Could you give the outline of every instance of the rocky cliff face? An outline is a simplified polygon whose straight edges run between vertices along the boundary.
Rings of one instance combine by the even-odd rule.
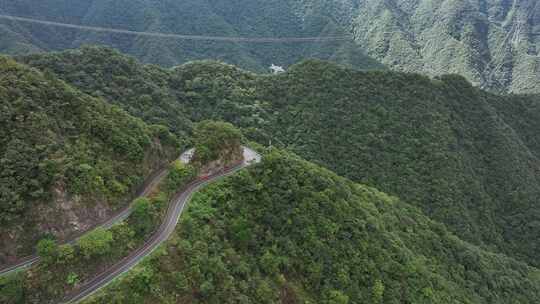
[[[540,92],[540,58],[537,51],[540,46],[540,2],[533,0],[337,0],[327,1],[323,4],[317,4],[318,0],[303,0],[298,7],[300,14],[313,14],[314,9],[329,13],[352,33],[356,42],[365,48],[368,54],[394,69],[410,72],[419,72],[433,76],[451,73],[461,74],[476,85],[493,90],[525,93]]]
[[[127,206],[138,190],[144,188],[144,181],[141,177],[141,181],[129,190],[124,197],[112,203],[101,195],[91,198],[86,195],[74,195],[68,192],[66,184],[60,181],[51,188],[51,200],[47,202],[41,202],[33,209],[29,210],[25,220],[19,224],[4,228],[0,235],[0,265],[13,263],[23,257],[30,255],[39,239],[45,236],[52,236],[60,242],[64,242],[72,239],[106,221],[121,209]],[[168,158],[159,158],[170,152],[165,151],[168,147],[163,147],[159,141],[154,141],[153,149],[149,150],[141,164],[143,168],[144,176],[150,178],[151,174],[166,166],[168,162]]]
[[[220,153],[220,157],[216,160],[214,160],[200,166],[199,171],[199,175],[203,176],[206,175],[210,175],[216,173],[224,168],[232,167],[238,164],[243,161],[243,148],[240,146],[232,146],[229,148],[224,150]],[[195,156],[196,158],[196,151]]]

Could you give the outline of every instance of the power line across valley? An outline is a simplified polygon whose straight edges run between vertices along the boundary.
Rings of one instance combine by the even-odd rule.
[[[50,26],[68,28],[88,31],[130,35],[145,36],[174,39],[192,40],[213,41],[238,42],[269,43],[289,43],[312,42],[337,41],[350,40],[350,37],[346,36],[330,36],[308,37],[237,37],[217,36],[195,35],[185,35],[169,33],[137,31],[113,28],[90,26],[80,25],[68,23],[63,23],[23,17],[0,14],[0,19],[22,22],[38,24]]]

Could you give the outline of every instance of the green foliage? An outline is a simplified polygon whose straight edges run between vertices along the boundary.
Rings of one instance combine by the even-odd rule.
[[[279,274],[279,268],[280,262],[279,258],[274,255],[268,251],[266,252],[265,252],[261,258],[260,262],[262,270],[267,274],[269,275],[274,274]]]
[[[162,252],[147,260],[142,269],[129,275],[86,303],[107,303],[111,296],[130,300],[136,292],[139,302],[152,302],[158,299],[180,299],[189,303],[238,303],[239,299],[246,303],[303,303],[507,303],[514,301],[532,303],[540,299],[540,285],[534,278],[538,270],[508,257],[487,252],[460,240],[441,225],[430,220],[416,208],[402,201],[371,188],[353,183],[289,153],[273,150],[263,156],[263,163],[211,186],[195,195],[176,232]],[[235,227],[249,226],[253,232],[244,244],[237,243]],[[138,288],[142,273],[153,273],[153,276],[142,276],[148,289]]]
[[[179,191],[187,184],[193,180],[197,175],[197,170],[190,164],[184,164],[179,160],[175,160],[171,165],[164,184],[165,190],[169,195],[169,196]]]
[[[328,17],[326,11],[301,16],[305,7],[297,1],[255,0],[215,1],[185,0],[181,2],[170,1],[161,3],[145,0],[135,2],[123,0],[114,4],[106,1],[91,2],[78,0],[74,3],[66,0],[43,0],[38,3],[6,3],[3,7],[3,13],[21,16],[29,16],[43,20],[65,21],[80,24],[88,23],[96,26],[113,27],[130,30],[213,36],[244,37],[308,37],[348,35],[349,31],[341,22],[341,18]],[[170,67],[193,60],[212,59],[220,60],[259,72],[269,72],[268,68],[272,64],[287,66],[305,58],[318,58],[331,60],[358,68],[384,68],[381,64],[366,55],[362,46],[350,41],[335,40],[326,42],[264,43],[170,39],[161,39],[154,37],[123,35],[105,33],[94,35],[72,28],[37,26],[25,23],[2,22],[0,29],[0,52],[17,55],[78,47],[83,43],[111,46],[127,52],[145,62]],[[157,99],[150,91],[139,96],[140,103],[149,103]],[[79,79],[83,81],[92,75],[79,69]],[[114,82],[129,82],[131,78],[116,76]],[[99,60],[111,60],[105,56]],[[159,29],[154,28],[159,23]]]
[[[379,280],[375,280],[374,284],[372,288],[372,303],[376,304],[378,303],[382,303],[384,292],[385,287],[381,280],[377,279]]]
[[[197,95],[184,102],[191,107],[196,120],[207,117],[226,119],[245,129],[249,129],[253,139],[287,148],[348,178],[372,186],[409,201],[419,207],[432,218],[445,224],[462,239],[526,261],[536,266],[538,243],[533,241],[538,233],[540,212],[535,203],[540,197],[539,172],[532,169],[539,165],[538,117],[540,101],[537,96],[499,96],[483,92],[472,87],[463,77],[452,75],[433,80],[418,75],[375,72],[356,72],[323,62],[311,60],[294,66],[285,74],[273,77],[258,77],[227,66],[209,63],[189,64],[175,70],[177,77],[182,77],[187,84],[197,81],[198,90],[187,85],[184,89]]]
[[[169,71],[154,68],[144,73],[148,86],[169,94],[174,101],[155,105],[156,115],[165,121],[171,107],[181,111],[194,122],[208,119],[229,121],[240,127],[250,139],[287,148],[309,160],[325,166],[339,174],[397,196],[418,206],[430,217],[445,224],[461,238],[485,248],[510,255],[536,265],[537,261],[538,242],[533,241],[540,232],[540,216],[536,203],[540,196],[539,173],[533,169],[538,165],[540,142],[538,138],[539,96],[492,95],[475,89],[462,77],[452,75],[433,80],[418,75],[384,72],[357,72],[319,61],[311,60],[294,66],[285,74],[269,77],[247,73],[232,66],[211,62],[190,63]],[[110,50],[94,48],[76,52],[34,56],[25,60],[42,69],[51,68],[61,78],[91,92],[107,86],[97,74],[82,83],[70,66],[82,61],[77,67],[84,70],[87,65],[105,75],[110,68],[98,59],[107,54],[113,61],[114,71],[130,70],[143,73],[145,67]],[[109,101],[115,100],[115,90],[104,94]],[[124,109],[135,107],[126,101]],[[130,92],[127,87],[121,92]]]
[[[338,291],[355,303],[383,302],[438,303],[536,303],[539,298],[538,270],[512,258],[536,265],[540,189],[538,170],[538,96],[498,96],[477,90],[459,76],[447,76],[432,80],[418,75],[374,72],[357,72],[319,61],[308,61],[293,67],[286,74],[261,77],[229,66],[211,62],[192,63],[170,71],[142,66],[110,50],[84,50],[86,57],[74,52],[25,58],[41,69],[52,65],[55,75],[88,92],[96,92],[104,87],[103,98],[147,120],[159,120],[173,128],[179,121],[169,118],[170,108],[195,121],[208,119],[228,121],[246,130],[251,139],[287,148],[350,179],[368,186],[359,186],[284,152],[273,152],[264,157],[264,164],[210,188],[195,198],[181,224],[177,238],[166,247],[167,255],[150,261],[153,275],[148,277],[152,287],[134,293],[130,288],[131,276],[114,288],[115,298],[125,302],[177,298],[173,274],[182,273],[186,279],[179,282],[187,302],[194,302],[200,288],[213,291],[204,295],[207,302],[249,301],[260,302],[260,294],[281,295],[314,303],[324,302],[333,291]],[[138,88],[145,87],[166,94],[165,102],[152,105],[154,118],[149,118],[133,98],[142,98],[141,105],[150,102]],[[123,83],[136,79],[123,72],[125,78],[108,81],[102,76],[124,70],[143,71],[144,81],[131,93]],[[45,176],[62,175],[64,157],[43,163]],[[12,152],[5,176],[18,172],[22,162]],[[88,58],[79,67],[90,75],[82,81],[69,66],[82,58]],[[19,144],[24,156],[32,159],[39,156],[30,145]],[[1,195],[14,198],[13,208],[26,201],[17,197],[19,192],[4,191]],[[88,140],[74,143],[73,150],[88,151]],[[38,196],[46,192],[29,186],[33,191],[20,193]],[[95,169],[104,167],[85,160],[75,164],[89,164]],[[369,187],[376,187],[401,199],[390,197]],[[103,62],[103,54],[110,54],[111,62]],[[128,236],[135,231],[119,228]],[[472,246],[457,237],[478,245]]]
[[[57,259],[59,255],[59,247],[55,240],[47,238],[40,240],[37,245],[37,253],[45,263],[49,264],[55,262]]]
[[[242,154],[242,150],[240,145],[242,136],[241,132],[230,123],[205,120],[197,124],[194,131],[195,154],[193,158],[193,162],[203,165],[213,161],[220,160],[225,163],[229,163],[240,158]]]
[[[44,238],[37,243],[36,249],[37,253],[41,259],[44,264],[49,266],[62,265],[70,264],[75,257],[75,251],[72,245],[68,244],[58,245],[56,241],[52,239],[48,238]]]
[[[96,228],[96,229],[86,234],[77,241],[77,246],[86,260],[98,256],[102,256],[110,253],[111,248],[113,240],[113,234],[109,231],[102,228]]]
[[[70,244],[63,244],[58,247],[58,255],[57,260],[56,262],[61,265],[62,264],[68,264],[70,263],[74,260],[75,256],[75,251],[72,245]]]
[[[87,214],[90,222],[95,215],[93,207],[97,201],[106,209],[114,209],[129,196],[149,173],[178,156],[178,143],[171,134],[162,127],[152,127],[115,106],[108,105],[102,98],[94,98],[82,93],[58,79],[51,72],[43,73],[0,56],[0,101],[0,215],[0,228],[11,238],[2,240],[0,264],[6,263],[8,257],[29,255],[42,235],[48,231],[40,231],[41,227],[50,227],[50,231],[58,231],[59,235],[68,236],[75,231],[65,218],[68,212],[60,204],[70,205],[70,212]]]
[[[154,228],[154,220],[156,212],[149,199],[143,197],[135,200],[133,204],[133,212],[129,218],[130,224],[131,222],[136,235],[140,236],[144,236]]]
[[[42,259],[40,263],[33,265],[29,271],[21,271],[21,276],[8,276],[5,281],[0,280],[0,299],[10,299],[9,303],[25,303],[58,301],[64,297],[66,293],[76,288],[80,282],[84,282],[94,277],[97,271],[114,264],[143,244],[157,225],[167,205],[167,193],[160,192],[153,194],[151,199],[145,198],[140,198],[134,201],[133,206],[134,210],[125,221],[115,224],[108,230],[98,228],[82,236],[75,245],[67,244],[58,246],[56,242],[49,238],[45,238],[39,242],[37,249]],[[151,292],[155,286],[148,286],[147,282],[152,282],[154,275],[153,268],[146,271],[139,273],[136,286],[143,292]]]
[[[20,304],[24,303],[24,291],[22,275],[18,273],[17,274],[7,275],[0,277],[0,303],[13,303]]]
[[[349,302],[349,297],[341,292],[342,291],[334,290],[330,290],[324,303],[327,304],[348,304]]]
[[[70,180],[71,188],[71,192],[75,194],[88,194],[98,192],[103,192],[105,189],[103,178],[98,175],[96,171],[93,167],[87,164],[82,164],[73,169],[72,174],[73,177]]]
[[[79,282],[79,278],[77,274],[73,272],[70,272],[66,280],[67,284],[71,285],[75,285]]]

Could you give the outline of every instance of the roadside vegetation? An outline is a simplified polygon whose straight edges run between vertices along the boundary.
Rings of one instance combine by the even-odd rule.
[[[537,237],[540,233],[540,210],[537,203],[540,199],[540,156],[539,131],[540,95],[495,95],[475,88],[461,76],[453,75],[430,79],[421,75],[379,71],[361,72],[343,68],[331,63],[311,60],[293,66],[284,74],[273,76],[259,76],[225,64],[207,61],[190,63],[177,67],[171,71],[143,65],[111,49],[87,48],[82,51],[30,56],[21,60],[43,70],[52,70],[55,74],[86,92],[94,92],[100,88],[102,92],[121,92],[116,94],[129,94],[133,87],[122,79],[141,79],[145,86],[168,97],[153,105],[156,116],[167,120],[170,107],[182,112],[187,119],[196,122],[208,119],[227,121],[239,127],[247,138],[257,142],[286,148],[343,176],[401,198],[417,206],[431,218],[446,225],[462,239],[492,251],[503,253],[539,267],[537,253],[540,249]],[[86,75],[81,82],[74,69]],[[142,73],[132,77],[127,71],[135,70]],[[107,93],[105,99],[115,100],[113,93]],[[129,104],[122,106],[127,109],[142,106]]]
[[[154,189],[148,197],[142,197],[135,200],[132,205],[133,211],[126,220],[114,225],[109,229],[97,228],[79,238],[75,243],[60,245],[54,238],[48,237],[39,241],[36,248],[41,260],[36,266],[32,266],[29,270],[14,274],[0,280],[0,300],[4,300],[9,303],[54,303],[72,291],[79,285],[120,260],[142,245],[161,223],[162,218],[171,199],[197,177],[200,167],[204,167],[207,163],[219,161],[227,165],[231,160],[232,152],[237,152],[240,147],[241,132],[229,123],[207,121],[197,124],[194,141],[197,150],[204,153],[196,153],[197,165],[185,164],[178,160],[171,163],[165,179]]]
[[[45,75],[89,103],[96,103],[144,127],[158,122],[164,126],[149,126],[149,146],[179,137],[178,145],[197,146],[196,135],[208,139],[196,123],[210,119],[234,124],[248,140],[285,149],[269,151],[262,164],[227,179],[196,196],[173,239],[156,254],[93,300],[97,303],[161,302],[212,303],[261,303],[268,302],[305,303],[534,303],[539,302],[538,243],[540,211],[537,205],[540,195],[538,110],[539,96],[495,95],[478,90],[455,74],[431,79],[419,75],[388,72],[359,72],[315,60],[303,62],[276,76],[260,76],[217,62],[195,62],[169,70],[143,65],[112,50],[92,47],[79,51],[38,55],[18,59],[44,72],[38,72],[11,62],[5,70],[8,80],[20,79],[19,70],[40,75],[34,83],[46,82]],[[37,265],[28,272],[0,279],[0,295],[9,303],[43,303],[85,280],[85,269],[96,271],[109,264],[107,252],[127,253],[129,244],[152,230],[156,219],[145,216],[160,214],[158,192],[138,203],[137,210],[126,222],[125,232],[99,231],[71,247],[57,246],[50,236],[38,246],[50,264]],[[114,154],[115,144],[100,145],[97,139],[88,153],[110,156],[119,176],[125,176],[141,163]],[[13,107],[22,113],[3,117],[10,127],[2,131],[13,137],[13,121],[36,124],[41,119],[30,119],[41,111],[39,102],[33,108]],[[182,183],[193,173],[190,168],[179,168],[173,179]],[[23,98],[48,99],[36,93],[42,90],[54,97],[57,93],[38,86]],[[60,147],[85,130],[75,130],[53,146]],[[80,186],[101,185],[92,173]],[[73,269],[55,263],[73,255]],[[109,131],[106,119],[90,130]],[[39,160],[31,160],[32,172],[42,173]],[[176,186],[160,186],[165,198]],[[75,126],[81,126],[64,117],[54,121],[61,126],[64,120]],[[127,235],[122,248],[114,249],[122,235]],[[214,159],[214,153],[202,153],[204,160]],[[86,166],[78,166],[81,172],[94,172]],[[71,111],[72,105],[54,112]],[[53,99],[55,107],[64,99]],[[9,96],[21,96],[13,89]],[[65,159],[79,155],[66,153]],[[146,93],[150,98],[136,99]],[[93,126],[93,121],[79,120]]]
[[[196,124],[194,131],[194,136],[195,150],[193,158],[193,165],[199,168],[208,167],[209,165],[221,167],[233,164],[243,159],[243,150],[241,146],[242,135],[241,131],[229,123],[216,121],[205,120]]]
[[[164,126],[150,125],[99,98],[94,98],[80,92],[49,73],[42,73],[5,57],[0,57],[0,180],[0,264],[4,265],[12,257],[21,257],[31,254],[38,240],[51,233],[55,237],[69,239],[72,235],[99,221],[116,210],[125,206],[148,176],[175,158],[182,145]]]
[[[374,303],[532,303],[540,300],[540,271],[516,260],[484,251],[460,240],[442,225],[428,219],[417,208],[369,187],[351,182],[285,151],[273,149],[264,154],[262,163],[212,185],[195,195],[184,214],[173,238],[130,273],[83,303],[89,304],[126,303],[320,303],[328,304]]]
[[[86,280],[117,262],[142,245],[158,226],[171,198],[196,177],[196,169],[190,165],[185,165],[178,161],[174,161],[170,166],[167,176],[153,192],[149,197],[142,197],[135,200],[132,205],[133,211],[127,219],[113,226],[109,229],[97,228],[84,235],[72,244],[59,245],[57,241],[52,238],[44,238],[37,243],[37,252],[41,259],[39,263],[27,270],[0,278],[0,303],[55,303]]]

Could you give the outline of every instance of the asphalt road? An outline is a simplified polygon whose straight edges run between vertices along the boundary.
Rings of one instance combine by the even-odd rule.
[[[177,194],[170,203],[164,219],[157,231],[139,248],[123,259],[114,265],[85,283],[73,292],[65,297],[62,303],[77,303],[111,282],[119,276],[132,268],[136,265],[143,259],[150,254],[161,244],[168,239],[173,232],[178,222],[180,216],[185,206],[195,192],[202,187],[223,177],[234,173],[239,170],[252,164],[260,162],[261,156],[251,149],[244,147],[244,161],[240,163],[236,166],[216,173],[203,179],[199,178],[185,187],[185,189]],[[183,156],[181,161],[189,162],[189,157]]]
[[[93,227],[77,235],[71,240],[65,243],[73,243],[82,235],[98,227],[109,228],[113,225],[127,218],[132,213],[132,205],[130,204],[116,213],[106,221],[96,225]],[[163,178],[167,172],[167,168],[165,167],[155,172],[149,177],[148,177],[144,183],[136,193],[134,198],[142,197],[148,195]],[[39,262],[40,258],[36,254],[23,258],[11,265],[4,266],[0,266],[0,276],[2,276],[10,273],[30,266],[35,263]]]

